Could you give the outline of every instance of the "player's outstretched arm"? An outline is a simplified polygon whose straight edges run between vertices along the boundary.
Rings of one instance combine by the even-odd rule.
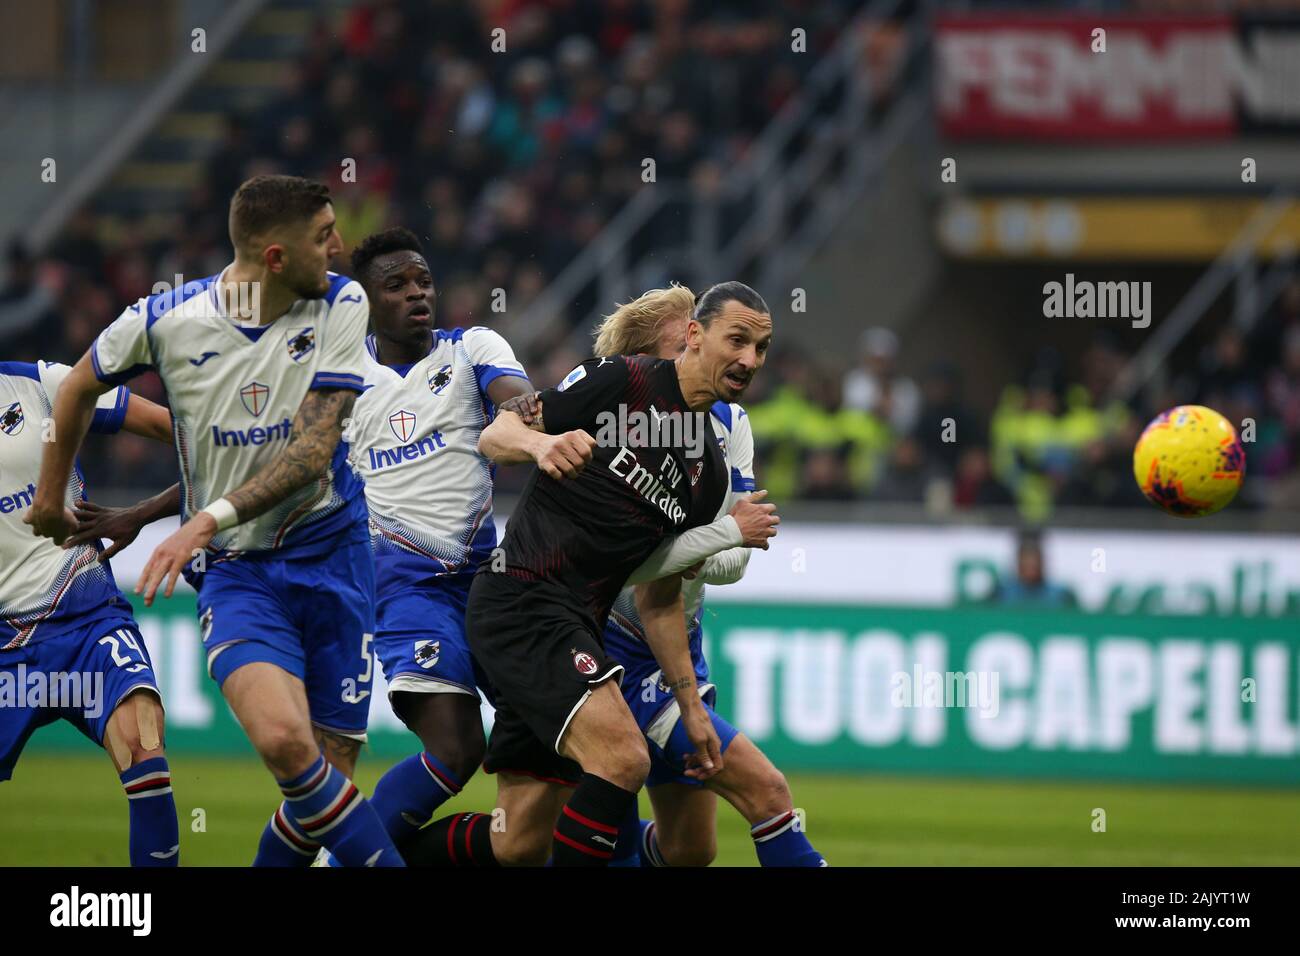
[[[194,516],[156,548],[143,569],[135,590],[142,595],[146,606],[151,606],[158,587],[166,581],[164,596],[170,597],[186,563],[206,547],[218,532],[256,517],[323,476],[328,468],[342,433],[344,420],[351,412],[357,394],[350,389],[327,388],[308,391],[295,417],[292,432],[284,450],[265,467],[242,485]]]
[[[767,491],[758,491],[736,502],[730,512],[711,523],[668,538],[628,577],[627,584],[638,584],[686,571],[705,561],[702,575],[707,583],[734,583],[743,573],[750,548],[767,549],[769,539],[775,535],[778,521],[775,505],[761,501]],[[738,562],[739,574],[732,576]],[[729,580],[713,579],[726,576]]]
[[[34,534],[51,538],[58,545],[76,528],[76,518],[64,503],[68,481],[78,452],[90,427],[99,397],[114,387],[96,378],[89,352],[78,361],[59,387],[53,405],[53,425],[44,444],[39,482],[33,504],[22,520],[32,526]]]
[[[122,424],[122,429],[131,433],[165,443],[170,444],[173,439],[171,417],[167,409],[138,395],[131,394],[128,399],[125,418]]]
[[[534,394],[514,398],[502,404],[494,421],[481,433],[478,444],[479,453],[499,464],[515,464],[533,461],[547,474],[556,480],[575,477],[591,459],[596,441],[585,431],[580,429],[556,435],[545,434],[542,406]]]
[[[135,540],[142,528],[151,522],[180,513],[180,485],[176,484],[154,496],[126,508],[110,508],[85,500],[74,503],[73,511],[77,521],[77,530],[64,541],[65,549],[106,539],[111,543],[100,554],[98,560],[104,563]]]
[[[686,628],[680,576],[671,576],[637,586],[635,590],[636,606],[644,628],[647,642],[662,670],[662,679],[672,692],[680,708],[682,724],[695,750],[686,760],[686,776],[705,781],[723,768],[720,742],[712,721],[699,696]]]

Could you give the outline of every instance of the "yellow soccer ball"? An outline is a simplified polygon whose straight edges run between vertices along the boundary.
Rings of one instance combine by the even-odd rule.
[[[1199,517],[1215,513],[1231,502],[1241,486],[1245,471],[1244,451],[1232,424],[1218,412],[1204,406],[1182,405],[1171,409],[1156,417],[1143,431],[1134,450],[1134,475],[1143,495],[1170,514],[1181,517]]]

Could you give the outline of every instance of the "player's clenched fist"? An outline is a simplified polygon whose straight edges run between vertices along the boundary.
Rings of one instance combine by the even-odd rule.
[[[554,436],[547,436],[550,440],[536,459],[538,467],[551,477],[558,480],[576,477],[591,459],[596,445],[595,440],[584,430],[574,430]]]
[[[77,521],[72,511],[60,502],[48,506],[37,501],[22,518],[22,522],[31,525],[34,535],[51,538],[56,544],[61,544],[77,528]]]
[[[768,540],[775,536],[780,519],[776,512],[776,505],[761,501],[768,493],[762,489],[737,502],[729,513],[735,520],[741,531],[743,546],[768,550]]]

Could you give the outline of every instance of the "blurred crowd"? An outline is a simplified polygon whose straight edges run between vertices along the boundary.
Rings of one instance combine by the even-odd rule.
[[[1145,504],[1133,476],[1132,450],[1144,426],[1160,412],[1179,404],[1204,404],[1224,414],[1242,432],[1249,476],[1234,507],[1300,509],[1300,281],[1289,283],[1276,305],[1248,335],[1229,321],[1173,364],[1164,379],[1130,403],[1114,399],[1114,386],[1129,357],[1112,335],[1099,334],[1081,355],[1067,359],[1054,349],[1041,350],[1019,380],[1008,384],[990,407],[967,398],[960,363],[938,362],[914,377],[899,371],[899,339],[890,329],[874,328],[862,333],[858,359],[847,371],[789,350],[776,354],[746,400],[754,434],[760,482],[778,500],[874,501],[920,505],[937,514],[989,506],[1012,506],[1027,520],[1042,521],[1058,507],[1139,507]]]
[[[8,250],[7,275],[0,293],[0,352],[9,360],[76,359],[124,306],[151,292],[155,282],[212,275],[230,260],[226,221],[229,197],[245,177],[270,171],[314,177],[331,184],[341,234],[348,244],[389,225],[406,225],[423,238],[439,282],[438,319],[446,327],[493,323],[492,290],[503,289],[511,313],[524,309],[641,185],[642,158],[655,158],[657,182],[720,178],[791,95],[858,5],[852,0],[370,0],[349,7],[342,24],[318,22],[282,92],[257,113],[226,116],[224,135],[182,210],[123,223],[87,207],[76,214],[50,249],[37,259],[17,245]],[[115,485],[150,482],[175,468],[129,437],[115,444],[93,469]],[[791,29],[805,29],[807,56],[791,51]],[[160,384],[146,377],[133,386],[159,400]],[[343,160],[355,160],[355,183],[342,180]]]
[[[330,182],[345,242],[397,223],[422,235],[439,283],[438,322],[444,327],[492,324],[491,290],[504,289],[511,312],[525,308],[641,186],[642,158],[654,157],[658,181],[716,181],[788,99],[858,4],[847,0],[370,0],[352,6],[341,24],[319,22],[279,94],[257,112],[227,115],[223,136],[183,209],[126,223],[86,206],[39,257],[12,245],[0,298],[0,356],[74,361],[124,306],[151,292],[154,282],[213,275],[230,259],[225,217],[229,196],[245,177],[270,171],[310,176]],[[789,349],[776,353],[746,401],[756,441],[760,480],[775,500],[874,501],[922,505],[937,513],[987,506],[1010,506],[1036,521],[1058,506],[1140,506],[1131,470],[1131,449],[1144,423],[1164,408],[1187,401],[1208,404],[1237,422],[1257,421],[1243,504],[1300,507],[1300,289],[1297,283],[1249,338],[1227,326],[1155,394],[1125,405],[1109,397],[1127,355],[1105,336],[1070,360],[1046,350],[992,402],[968,395],[960,360],[904,371],[895,332],[867,329],[849,369]],[[174,480],[175,463],[138,439],[91,446],[87,471],[103,484],[153,489]],[[556,382],[584,356],[548,342],[538,353],[521,355],[539,386]],[[791,52],[792,26],[805,28],[809,57]],[[160,382],[146,375],[132,387],[160,401]],[[344,159],[355,161],[355,183],[340,180]],[[504,49],[492,39],[497,25],[504,25]]]

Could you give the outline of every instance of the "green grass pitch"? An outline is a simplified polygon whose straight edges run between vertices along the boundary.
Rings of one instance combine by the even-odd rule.
[[[790,781],[796,804],[805,810],[809,837],[833,865],[1127,865],[1140,866],[1295,865],[1300,863],[1300,827],[1296,827],[1294,792],[1184,787],[792,774]],[[0,785],[0,865],[126,865],[127,804],[106,754],[88,751],[83,755],[31,753],[19,760],[13,781]],[[245,865],[252,860],[260,832],[279,797],[268,773],[252,759],[180,756],[170,759],[181,828],[182,865]],[[720,803],[718,865],[757,865],[745,824],[730,807]],[[480,774],[439,815],[459,809],[491,810],[495,790],[492,779]],[[367,793],[388,764],[363,753],[356,781]],[[1093,808],[1106,810],[1106,832],[1093,832]],[[206,832],[192,831],[195,808],[204,809]]]

